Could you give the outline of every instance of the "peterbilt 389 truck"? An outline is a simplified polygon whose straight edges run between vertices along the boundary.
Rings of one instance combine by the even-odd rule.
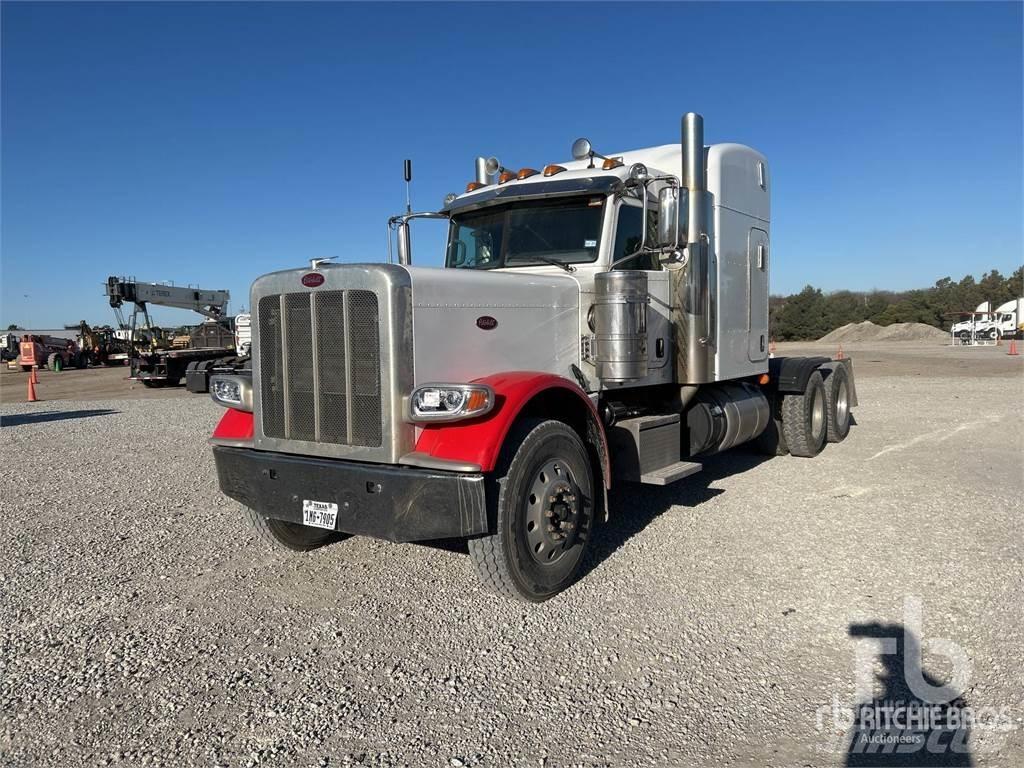
[[[531,601],[545,600],[574,582],[602,519],[631,513],[628,508],[608,509],[609,488],[620,483],[670,485],[701,471],[703,458],[749,442],[767,453],[811,457],[847,436],[856,395],[850,359],[774,357],[769,354],[770,176],[766,158],[749,147],[730,143],[704,146],[702,117],[690,112],[682,118],[680,142],[606,156],[582,138],[573,145],[573,161],[512,171],[494,159],[477,158],[475,178],[462,194],[448,194],[440,211],[399,215],[389,222],[397,238],[397,263],[312,263],[259,277],[252,286],[252,367],[211,378],[211,396],[227,409],[211,438],[221,490],[242,503],[259,534],[275,546],[306,552],[349,533],[402,542],[464,537],[482,582],[499,593]],[[413,266],[410,225],[417,218],[441,218],[449,226],[444,268]]]

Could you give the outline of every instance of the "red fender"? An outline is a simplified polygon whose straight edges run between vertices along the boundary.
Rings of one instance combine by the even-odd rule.
[[[557,388],[573,393],[588,407],[598,428],[601,441],[601,453],[606,486],[610,488],[609,452],[604,428],[596,407],[586,392],[573,382],[554,374],[525,371],[515,371],[496,374],[477,379],[472,382],[489,384],[495,391],[495,406],[489,413],[477,419],[441,424],[424,424],[416,446],[416,452],[428,454],[436,458],[454,460],[479,465],[484,472],[492,471],[496,465],[501,448],[508,433],[523,407],[535,396],[544,391]]]
[[[252,441],[254,436],[254,420],[253,413],[231,408],[228,408],[217,425],[211,438],[212,440],[245,441]]]

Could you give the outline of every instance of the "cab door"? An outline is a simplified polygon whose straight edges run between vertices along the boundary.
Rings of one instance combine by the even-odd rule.
[[[748,309],[747,323],[748,341],[748,361],[759,362],[768,358],[768,284],[769,241],[767,232],[757,228],[751,228],[748,236],[747,281]]]

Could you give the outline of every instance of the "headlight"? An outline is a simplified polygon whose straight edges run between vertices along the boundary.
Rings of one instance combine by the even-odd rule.
[[[415,389],[410,398],[410,420],[415,421],[450,421],[475,417],[485,414],[494,407],[494,393],[492,387],[481,384],[428,384]]]
[[[214,375],[210,377],[209,387],[210,395],[214,401],[223,406],[251,412],[253,408],[252,401],[252,388],[251,379],[246,377],[231,375]]]

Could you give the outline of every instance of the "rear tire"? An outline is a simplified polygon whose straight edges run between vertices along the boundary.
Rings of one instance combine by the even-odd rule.
[[[63,369],[63,362],[61,357],[55,353],[51,353],[48,358],[47,364],[50,371],[59,372]]]
[[[782,409],[783,435],[791,455],[810,458],[819,454],[824,447],[827,435],[826,397],[824,384],[820,371],[814,371],[810,377],[803,394],[788,394],[783,396]]]
[[[847,436],[851,426],[849,377],[845,365],[840,365],[831,371],[825,382],[827,424],[827,441],[833,443],[842,442]]]
[[[495,533],[468,541],[470,555],[484,584],[494,592],[528,602],[542,602],[570,586],[578,577],[593,534],[599,491],[586,447],[575,431],[560,421],[526,418],[514,428],[507,439],[488,490],[489,517]]]
[[[311,551],[340,539],[342,535],[337,532],[264,517],[251,508],[245,507],[245,514],[260,539],[274,549],[301,552]]]

